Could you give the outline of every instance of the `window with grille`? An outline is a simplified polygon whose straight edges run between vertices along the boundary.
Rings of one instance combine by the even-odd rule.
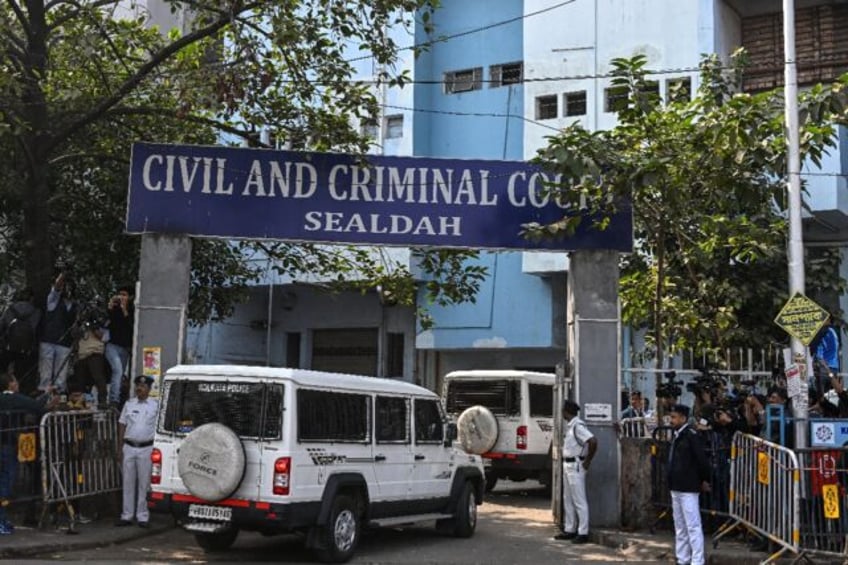
[[[536,120],[552,119],[556,118],[558,114],[557,95],[548,95],[544,96],[536,97]]]
[[[476,379],[472,380],[449,380],[446,402],[446,408],[449,414],[458,414],[472,406],[481,405],[487,408],[495,415],[514,415],[520,413],[520,382],[515,380],[499,379]]]
[[[175,433],[186,434],[206,423],[220,423],[232,429],[240,438],[280,439],[282,430],[283,384],[250,383],[227,381],[188,381],[178,380],[166,382],[163,394],[166,409],[161,423],[164,431]]]
[[[586,115],[587,110],[587,95],[586,91],[576,91],[563,94],[564,115],[567,117]]]
[[[353,442],[364,443],[370,441],[369,426],[369,395],[341,393],[317,390],[301,389],[297,391],[297,402],[298,440],[318,442]]]
[[[378,123],[376,119],[370,118],[361,120],[361,132],[362,136],[372,140],[377,140],[379,132],[378,129]]]
[[[477,68],[454,71],[445,73],[444,80],[445,92],[449,94],[454,93],[466,92],[480,89],[482,85],[482,66]]]
[[[490,67],[490,78],[489,87],[498,87],[507,85],[520,83],[523,78],[523,64],[519,62],[500,65],[494,65]]]
[[[626,86],[616,86],[605,89],[605,112],[617,112],[626,109],[629,101],[629,92]]]
[[[553,417],[553,386],[540,384],[528,383],[530,417]]]
[[[375,435],[377,443],[409,443],[409,403],[407,399],[398,397],[390,397],[378,396],[376,400],[375,419]]]

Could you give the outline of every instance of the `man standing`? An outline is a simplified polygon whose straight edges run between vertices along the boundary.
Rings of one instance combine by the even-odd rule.
[[[706,453],[697,432],[688,424],[689,409],[686,405],[675,404],[670,411],[671,423],[675,430],[669,453],[668,474],[668,483],[671,494],[675,535],[676,560],[678,564],[705,565],[704,547],[704,539],[700,516],[699,497],[701,490],[709,491],[710,466]]]
[[[111,371],[109,394],[109,404],[116,408],[120,406],[122,382],[123,376],[126,370],[132,346],[134,323],[134,307],[132,303],[132,296],[129,287],[125,286],[118,289],[117,293],[109,302],[109,322],[110,340],[106,345],[106,357],[109,363]]]
[[[116,523],[117,527],[129,526],[135,516],[139,528],[148,528],[149,514],[146,497],[150,483],[151,463],[151,455],[158,408],[158,402],[148,398],[153,378],[139,374],[134,380],[135,388],[135,397],[126,402],[120,414],[118,436],[121,447],[123,478],[123,505],[121,517]]]
[[[14,491],[18,468],[17,445],[19,432],[30,431],[37,426],[38,420],[47,410],[52,409],[59,400],[59,396],[53,396],[48,403],[48,395],[43,395],[39,401],[19,393],[18,382],[11,373],[1,373],[0,378],[0,446],[0,535],[8,535],[14,533],[14,528],[7,518],[6,510]]]
[[[89,392],[93,384],[97,390],[98,407],[105,410],[107,399],[107,385],[109,373],[109,366],[104,355],[106,343],[109,339],[109,331],[100,325],[100,321],[96,319],[84,320],[83,327],[83,333],[77,343],[77,359],[74,365],[74,373],[73,378],[83,385],[85,392]]]
[[[42,391],[47,391],[51,386],[55,386],[59,392],[65,392],[68,369],[68,358],[70,354],[72,341],[71,329],[76,321],[77,307],[73,299],[73,281],[67,280],[64,271],[56,279],[47,298],[46,307],[39,350],[39,372],[40,380],[38,388]]]
[[[29,394],[35,391],[39,381],[37,369],[38,361],[38,329],[41,319],[41,310],[34,305],[34,295],[31,289],[27,288],[17,294],[14,301],[0,318],[0,368],[6,368],[13,362],[16,376],[23,394]]]
[[[580,409],[579,405],[567,399],[563,404],[563,417],[566,422],[563,443],[563,497],[564,519],[563,532],[554,537],[560,540],[570,540],[575,544],[588,543],[589,521],[589,508],[586,498],[585,477],[597,449],[597,440],[578,416]]]

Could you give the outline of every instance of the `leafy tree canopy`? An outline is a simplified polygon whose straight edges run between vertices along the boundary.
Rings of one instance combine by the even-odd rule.
[[[621,284],[622,314],[624,322],[646,330],[660,366],[666,349],[745,347],[760,348],[787,338],[772,320],[787,299],[788,283],[785,177],[786,159],[782,90],[751,94],[739,91],[744,65],[744,51],[733,55],[730,67],[723,67],[715,55],[702,60],[699,88],[692,96],[683,82],[662,102],[641,57],[613,60],[613,86],[627,91],[627,102],[618,112],[619,124],[611,130],[590,132],[576,122],[548,140],[536,159],[563,179],[549,188],[571,205],[597,214],[596,225],[601,230],[624,197],[633,205],[635,251],[622,259]],[[847,77],[830,86],[817,86],[800,94],[802,159],[818,165],[825,151],[834,146],[836,124],[844,118],[844,93]],[[807,295],[827,290],[841,292],[844,285],[837,272],[838,252],[823,252],[807,259]],[[571,215],[554,224],[525,226],[530,237],[556,237],[571,232],[582,219]]]
[[[172,29],[152,27],[146,13],[124,0],[9,0],[0,8],[0,281],[27,286],[44,296],[59,265],[72,270],[80,288],[89,298],[137,278],[139,241],[123,234],[130,145],[134,141],[214,145],[225,135],[234,142],[259,144],[262,128],[298,149],[364,152],[369,144],[351,125],[357,119],[372,119],[381,113],[376,93],[382,84],[402,85],[407,77],[394,66],[400,49],[388,30],[416,24],[409,14],[421,14],[419,25],[427,25],[439,0],[227,0],[220,2],[165,0],[146,4],[170,10],[177,25]],[[336,286],[347,281],[364,290],[379,286],[399,301],[414,302],[414,283],[406,270],[363,251],[322,246],[195,241],[190,319],[198,322],[228,315],[266,265],[251,260],[257,256],[272,259],[276,269],[292,276],[333,274]],[[427,290],[441,304],[472,299],[483,273],[459,261],[469,253],[422,250],[422,265],[435,275]],[[372,56],[378,70],[371,83],[355,82],[351,51]]]

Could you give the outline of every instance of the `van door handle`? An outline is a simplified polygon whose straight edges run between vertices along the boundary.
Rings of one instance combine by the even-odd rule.
[[[374,460],[375,462],[379,462],[387,460],[385,455],[375,455]]]
[[[414,460],[418,461],[426,459],[425,455],[416,454],[414,457]]]

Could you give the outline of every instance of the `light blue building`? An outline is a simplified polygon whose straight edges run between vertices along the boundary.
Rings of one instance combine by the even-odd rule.
[[[402,90],[382,90],[384,113],[379,123],[365,125],[382,153],[431,157],[527,160],[559,129],[575,120],[591,129],[614,127],[616,92],[609,84],[610,59],[645,54],[663,97],[675,83],[697,88],[697,68],[703,52],[726,56],[739,46],[748,48],[755,72],[744,86],[752,91],[782,85],[781,1],[777,0],[444,0],[434,17],[435,33],[428,37],[420,27],[408,41],[428,48],[415,60],[407,50],[402,61],[414,80]],[[474,304],[431,309],[436,327],[422,332],[413,309],[383,305],[377,295],[325,295],[307,284],[272,278],[256,288],[251,302],[238,309],[232,321],[194,331],[188,344],[193,360],[208,362],[242,362],[346,370],[414,380],[438,390],[442,374],[455,369],[510,368],[549,370],[566,358],[567,255],[554,253],[485,252],[478,259],[490,272]],[[800,2],[797,15],[799,76],[802,85],[834,79],[845,67],[838,55],[848,52],[848,5],[834,0]],[[848,237],[847,155],[840,148],[827,158],[821,170],[807,170],[808,203],[814,213],[805,219],[805,238],[810,254],[823,247],[843,247]],[[848,309],[845,296],[822,297],[825,307]],[[375,71],[367,60],[361,69],[364,78]],[[415,259],[394,249],[412,267]],[[840,130],[839,148],[846,142],[845,129]],[[848,261],[843,261],[842,276],[848,276]]]

